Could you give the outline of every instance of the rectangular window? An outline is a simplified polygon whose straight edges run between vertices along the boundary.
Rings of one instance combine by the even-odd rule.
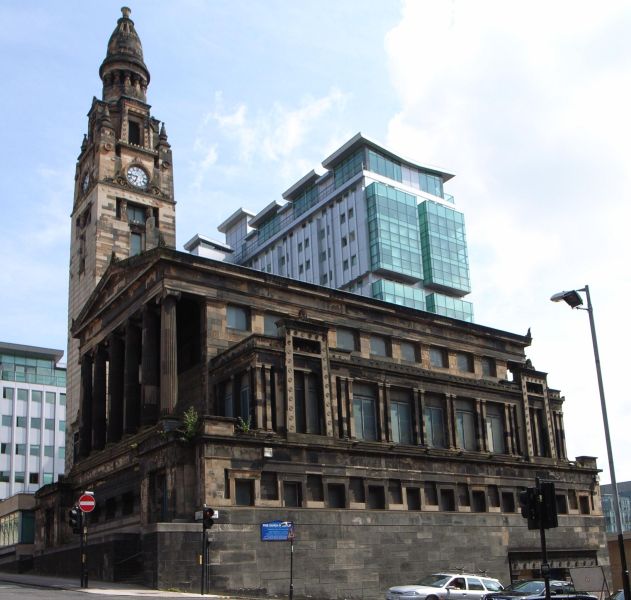
[[[453,489],[440,489],[440,511],[455,511],[455,497]]]
[[[48,430],[54,430],[54,418],[46,418],[45,421],[45,429]]]
[[[55,396],[56,396],[55,392],[51,392],[47,391],[45,396],[46,402],[46,403],[51,404],[55,404]]]
[[[66,394],[64,393],[60,393],[59,398],[59,404],[62,406],[66,406]]]
[[[295,394],[296,427],[297,433],[305,433],[319,435],[324,434],[324,421],[323,398],[320,381],[321,381],[321,375],[319,367],[313,361],[313,372],[308,372],[297,370],[295,372],[295,384],[294,388]]]
[[[298,244],[298,253],[301,253],[303,250],[303,244],[304,243],[300,242]]]
[[[65,446],[62,446],[58,447],[58,458],[61,459],[65,459]]]
[[[471,354],[460,352],[456,352],[456,361],[458,370],[464,372],[473,372],[474,368],[473,358]]]
[[[309,248],[310,246],[310,239],[305,237],[304,244],[305,249]]]
[[[299,266],[299,275],[302,275],[304,271],[304,267],[301,263]]]
[[[130,120],[128,120],[128,142],[132,144],[139,145],[141,144],[140,137],[140,126],[138,122]]]
[[[264,334],[267,335],[277,337],[279,334],[277,323],[281,317],[277,315],[269,314],[265,313],[264,316]]]
[[[37,417],[32,417],[31,420],[31,428],[36,429],[41,429],[41,418]]]
[[[341,245],[342,247],[346,247],[348,243],[347,237],[345,236],[344,235],[341,239]]]
[[[249,479],[235,479],[235,503],[239,506],[254,506],[254,481]]]
[[[53,483],[54,477],[53,473],[44,473],[43,476],[43,483],[44,485],[48,484]]]
[[[425,429],[426,443],[429,447],[445,448],[445,437],[444,414],[442,402],[437,398],[427,398],[423,416]]]
[[[60,420],[59,423],[59,431],[61,432],[65,432],[66,428],[66,423],[64,420]]]
[[[456,435],[459,448],[473,451],[477,450],[477,446],[475,428],[476,418],[472,402],[465,400],[457,400],[455,413],[456,421]]]
[[[16,426],[22,428],[26,428],[27,424],[27,417],[25,416],[17,416],[16,421]]]
[[[341,214],[340,215],[340,224],[344,224],[346,221],[346,215],[347,214],[343,213]]]
[[[328,507],[331,508],[346,508],[345,493],[345,488],[343,484],[334,484],[332,483],[327,485]]]
[[[400,347],[401,359],[408,362],[417,362],[417,352],[415,344],[410,342],[401,342]]]
[[[370,352],[375,355],[382,356],[389,356],[389,344],[387,339],[381,336],[372,335],[370,338]]]
[[[1,442],[3,443],[0,443],[0,454],[7,454],[9,449],[9,444],[5,442]]]
[[[351,255],[351,266],[355,266],[357,263],[357,259],[356,255]]]
[[[402,390],[391,390],[390,395],[390,410],[392,433],[392,441],[396,443],[405,444],[412,444],[412,424],[410,402],[409,393]]]
[[[29,484],[39,484],[39,473],[35,473],[29,473]]]
[[[505,453],[505,446],[504,442],[505,434],[503,412],[503,407],[499,405],[488,404],[486,410],[486,431],[488,448],[490,452],[500,454]]]
[[[482,371],[482,375],[489,377],[497,377],[496,368],[496,364],[493,358],[486,357],[482,357],[481,361]]]
[[[358,439],[367,440],[377,440],[376,400],[376,392],[373,386],[363,384],[353,384],[353,413],[355,428],[355,434]]]
[[[39,456],[40,454],[40,445],[38,444],[31,444],[29,448],[29,455],[32,456]]]
[[[31,393],[31,398],[33,402],[41,403],[42,401],[42,392],[38,390],[33,390]]]
[[[354,208],[352,207],[351,206],[348,210],[348,217],[349,219],[353,218],[354,214]]]
[[[13,400],[14,396],[14,388],[8,387],[4,387],[3,390],[3,398],[11,400]]]
[[[442,348],[434,347],[430,347],[430,366],[437,368],[448,368],[448,355],[446,350]]]
[[[375,486],[369,485],[368,490],[366,506],[369,509],[377,510],[381,510],[385,509],[385,491],[383,486]]]
[[[2,424],[3,426],[12,427],[12,416],[10,415],[2,415]]]
[[[50,445],[45,445],[44,450],[44,456],[47,457],[53,457],[54,455],[54,446]]]
[[[138,232],[130,232],[130,256],[136,256],[140,254],[143,250],[143,243],[142,234]]]
[[[244,331],[250,331],[250,315],[248,309],[240,306],[228,305],[227,310],[227,324],[228,328]]]
[[[15,472],[14,477],[15,484],[16,483],[24,483],[25,481],[25,473],[26,472],[23,471],[19,472]]]
[[[349,263],[348,259],[344,259],[343,264],[343,271],[347,271],[349,267]]]
[[[15,449],[16,456],[17,455],[26,455],[26,444],[16,444]]]
[[[299,482],[283,482],[283,505],[290,507],[302,507],[302,484]]]
[[[0,483],[8,483],[9,481],[9,475],[10,475],[9,471],[0,471]]]
[[[18,388],[17,393],[17,400],[20,401],[27,401],[28,399],[28,391],[29,390],[25,389]]]
[[[308,258],[305,262],[305,268],[307,271],[310,270],[310,261]]]
[[[349,329],[341,328],[337,328],[336,332],[337,336],[337,347],[343,349],[353,351],[357,350],[357,337],[354,331]]]
[[[420,492],[419,488],[406,488],[407,506],[409,510],[421,510]]]

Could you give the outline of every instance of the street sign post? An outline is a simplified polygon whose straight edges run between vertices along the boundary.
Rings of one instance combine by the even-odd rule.
[[[293,600],[293,561],[295,533],[294,523],[291,521],[278,521],[265,522],[261,523],[261,541],[290,541],[290,577],[289,600]]]

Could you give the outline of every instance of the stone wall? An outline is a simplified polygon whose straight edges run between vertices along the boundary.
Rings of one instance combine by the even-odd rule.
[[[507,584],[510,580],[508,551],[539,551],[539,531],[528,531],[522,515],[426,513],[398,511],[309,510],[291,509],[271,510],[250,508],[221,509],[219,518],[211,531],[211,592],[262,595],[287,595],[289,591],[290,567],[290,542],[260,542],[260,523],[280,519],[294,521],[296,530],[293,566],[294,595],[298,598],[359,598],[367,600],[383,598],[385,590],[392,585],[410,583],[428,573],[459,568],[476,572],[483,571]],[[145,558],[156,562],[155,579],[146,583],[162,589],[199,590],[201,568],[197,563],[201,540],[201,524],[157,524],[142,538]],[[599,565],[608,565],[608,557],[602,532],[602,517],[562,517],[560,527],[547,532],[548,550],[592,551]]]

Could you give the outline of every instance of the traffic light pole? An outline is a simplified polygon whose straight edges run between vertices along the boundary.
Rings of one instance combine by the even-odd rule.
[[[87,527],[85,515],[81,512],[81,529],[80,544],[81,566],[80,588],[88,588],[87,549]]]
[[[542,554],[542,558],[541,571],[544,579],[545,587],[545,600],[551,600],[550,581],[550,567],[548,563],[545,530],[546,523],[542,517],[543,513],[543,496],[541,488],[540,478],[537,476],[535,491],[536,491],[535,500],[537,504],[537,510],[539,525]]]

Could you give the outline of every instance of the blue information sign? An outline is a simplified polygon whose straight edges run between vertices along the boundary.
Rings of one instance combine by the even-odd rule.
[[[294,536],[294,524],[290,521],[284,521],[276,520],[278,521],[265,522],[261,523],[261,541],[286,541],[293,540]]]

